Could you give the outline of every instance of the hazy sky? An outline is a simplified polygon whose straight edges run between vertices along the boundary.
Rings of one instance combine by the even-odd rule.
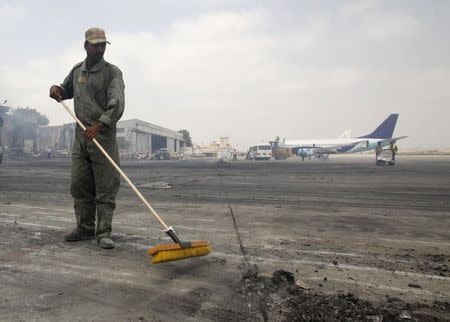
[[[351,1],[267,1],[247,0],[73,1],[67,4],[63,1],[0,1],[0,35],[2,42],[0,53],[0,103],[6,99],[11,107],[33,107],[47,115],[53,125],[72,122],[61,106],[47,98],[49,86],[62,81],[74,64],[84,59],[84,31],[93,25],[104,28],[111,43],[107,48],[105,59],[118,66],[123,72],[126,86],[126,109],[123,119],[137,118],[176,130],[184,128],[190,130],[194,143],[207,143],[225,135],[241,148],[279,136],[290,139],[338,137],[345,129],[351,129],[354,136],[369,133],[391,113],[401,113],[394,135],[409,135],[399,147],[448,147],[450,138],[450,1],[443,0]]]

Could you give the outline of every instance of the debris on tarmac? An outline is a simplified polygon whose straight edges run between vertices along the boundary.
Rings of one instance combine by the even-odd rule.
[[[418,321],[438,321],[445,320],[445,313],[448,309],[448,304],[441,303],[441,312],[437,311],[438,304],[428,307],[423,304],[408,304],[397,298],[389,298],[385,303],[374,303],[361,299],[351,292],[332,294],[318,294],[300,287],[296,281],[293,273],[283,270],[277,270],[270,276],[260,274],[257,265],[253,265],[249,270],[242,275],[242,283],[236,292],[244,296],[246,301],[258,305],[264,320],[271,321],[389,321],[409,320]]]
[[[415,283],[409,283],[408,286],[413,288],[417,288],[421,289],[422,287],[419,285]]]
[[[157,189],[166,189],[171,188],[171,185],[167,182],[151,182],[149,183],[145,183],[140,185],[140,187],[146,188]]]

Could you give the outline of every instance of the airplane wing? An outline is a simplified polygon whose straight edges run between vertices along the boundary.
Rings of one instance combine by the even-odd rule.
[[[399,137],[391,138],[390,141],[395,141],[395,142],[401,139],[407,138],[409,136],[403,136]]]
[[[402,136],[400,137],[388,138],[384,140],[380,141],[383,142],[388,142],[389,144],[392,143],[396,143],[398,140],[403,139],[408,137],[406,136]]]

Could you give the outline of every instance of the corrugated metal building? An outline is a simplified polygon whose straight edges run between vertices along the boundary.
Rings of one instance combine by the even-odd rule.
[[[118,121],[116,135],[120,154],[124,156],[130,156],[138,154],[151,154],[161,148],[167,148],[171,154],[179,153],[185,145],[182,134],[172,130],[137,119]],[[75,127],[75,123],[72,123],[59,126],[43,126],[39,127],[38,150],[42,152],[46,151],[47,147],[51,147],[57,151],[65,151],[70,152],[74,136]]]
[[[153,153],[161,148],[167,148],[170,154],[179,153],[185,145],[182,134],[172,130],[137,119],[133,119],[129,120],[119,121],[117,125],[117,138],[119,149],[122,154],[127,153]]]

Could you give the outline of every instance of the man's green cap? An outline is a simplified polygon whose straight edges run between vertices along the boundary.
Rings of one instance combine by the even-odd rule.
[[[103,43],[107,43],[110,44],[106,39],[105,32],[104,30],[96,27],[94,27],[89,29],[88,29],[85,34],[85,40],[89,42],[91,44]]]

